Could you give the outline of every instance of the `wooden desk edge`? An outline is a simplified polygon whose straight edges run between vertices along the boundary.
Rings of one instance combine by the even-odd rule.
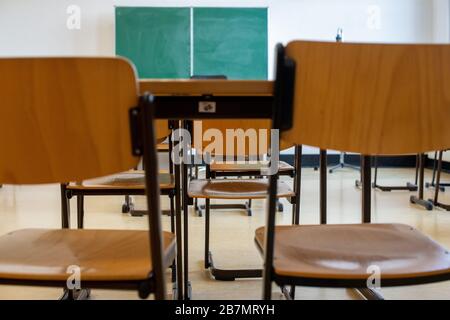
[[[140,93],[148,92],[158,96],[174,95],[179,96],[215,95],[222,96],[273,96],[273,81],[259,80],[163,80],[141,79],[139,81]]]

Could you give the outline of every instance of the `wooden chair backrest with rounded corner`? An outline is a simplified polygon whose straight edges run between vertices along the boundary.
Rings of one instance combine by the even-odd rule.
[[[171,133],[171,129],[169,129],[169,121],[167,120],[155,120],[154,122],[155,134],[157,143],[161,143],[164,142]]]
[[[450,45],[392,44],[367,44],[333,43],[295,41],[288,44],[285,55],[295,61],[295,91],[293,107],[293,127],[281,134],[282,139],[294,144],[303,144],[328,149],[359,153],[366,155],[386,155],[411,154],[450,148]]]
[[[2,58],[0,62],[0,146],[2,153],[0,160],[0,183],[11,184],[33,184],[77,181],[116,173],[128,170],[136,166],[139,159],[132,154],[128,111],[138,105],[138,87],[134,67],[122,58]]]

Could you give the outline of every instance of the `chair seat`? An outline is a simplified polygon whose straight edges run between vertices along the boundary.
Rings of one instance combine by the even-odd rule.
[[[17,280],[58,281],[66,281],[68,277],[67,268],[73,265],[80,267],[81,275],[81,281],[132,281],[148,279],[152,266],[149,246],[148,231],[140,231],[122,230],[118,231],[102,230],[70,230],[26,229],[13,232],[0,237],[0,279]],[[176,249],[174,234],[163,231],[164,247],[164,264],[168,267],[174,258]]]
[[[78,189],[93,189],[97,190],[106,189],[145,189],[145,175],[144,171],[140,170],[133,170],[109,176],[84,181],[80,183],[70,183],[67,187],[67,189],[77,190]],[[160,189],[171,189],[175,188],[175,182],[174,175],[170,174],[166,172],[159,172],[159,179]]]
[[[361,224],[357,225],[296,226],[277,226],[275,233],[274,260],[274,271],[277,276],[334,280],[366,280],[370,274],[368,270],[369,266],[377,266],[381,273],[381,279],[400,280],[449,274],[450,270],[450,256],[446,250],[438,244],[412,227],[398,224]],[[265,227],[256,230],[255,240],[259,248],[263,252]]]
[[[268,162],[261,162],[261,161],[253,163],[247,162],[229,162],[231,163],[211,161],[213,162],[210,165],[210,170],[214,172],[231,172],[260,171],[261,169],[268,168]],[[279,160],[279,172],[293,171],[294,167],[287,163]]]
[[[189,185],[188,192],[189,197],[194,198],[225,199],[263,199],[267,197],[269,184],[267,179],[215,179],[213,180],[199,179],[197,180],[192,180]],[[286,183],[279,181],[278,184],[278,192],[277,196],[281,198],[286,197],[292,197],[296,195],[294,193]]]

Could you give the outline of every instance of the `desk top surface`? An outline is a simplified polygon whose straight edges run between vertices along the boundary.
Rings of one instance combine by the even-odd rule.
[[[140,93],[148,92],[153,94],[162,96],[173,95],[180,96],[187,95],[191,96],[204,95],[233,96],[272,96],[273,90],[273,81],[255,80],[167,80],[141,79],[139,81]]]

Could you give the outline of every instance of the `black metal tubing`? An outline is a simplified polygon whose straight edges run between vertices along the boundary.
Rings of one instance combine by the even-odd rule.
[[[261,171],[259,170],[236,171],[212,171],[211,169],[211,175],[213,178],[222,177],[243,177],[247,176],[251,177],[260,178],[264,177],[264,175],[261,175]],[[279,176],[288,176],[294,178],[295,174],[295,169],[293,168],[294,169],[288,170],[279,171]]]
[[[320,150],[320,205],[320,224],[327,224],[327,151],[325,150]]]
[[[77,198],[77,225],[78,229],[82,229],[84,226],[84,196],[82,195],[78,195]]]
[[[432,200],[430,199],[429,201],[433,201],[434,206],[441,208],[447,211],[450,211],[450,205],[449,205],[439,202],[439,193],[441,185],[440,181],[441,179],[442,168],[443,156],[443,152],[445,151],[439,151],[439,157],[437,166],[437,170],[436,185],[434,199]]]
[[[424,198],[424,182],[425,158],[425,154],[420,154],[419,157],[419,181],[418,186],[419,190],[417,196],[414,196],[414,195],[410,197],[410,202],[413,204],[419,205],[423,207],[429,211],[433,210],[433,205],[432,201],[426,200]]]
[[[295,164],[294,187],[295,198],[294,207],[294,214],[292,224],[297,225],[301,224],[300,223],[300,211],[301,189],[301,182],[302,160],[302,146],[296,146],[295,149]]]
[[[300,211],[301,189],[301,185],[302,155],[302,146],[295,146],[295,166],[294,186],[295,200],[293,206],[293,211],[294,209],[292,223],[294,225],[300,225]],[[282,287],[282,291],[286,298],[293,300],[295,299],[295,292],[296,288],[294,284],[290,288],[289,293],[284,286]]]
[[[176,195],[175,200],[176,228],[177,250],[177,286],[178,300],[183,299],[184,292],[183,273],[183,238],[182,234],[181,203],[181,170],[180,165],[176,164],[174,168],[175,182],[175,189]],[[179,122],[174,123],[174,129],[179,129]],[[178,142],[175,143],[178,144]]]
[[[61,217],[62,229],[66,229],[70,228],[70,202],[68,198],[66,197],[67,189],[66,190],[67,184],[65,184],[65,183],[60,185],[61,201]]]
[[[364,155],[361,158],[361,171],[362,181],[361,179],[362,185],[362,219],[361,219],[363,223],[370,223],[371,221],[371,163],[371,157]]]
[[[384,300],[384,299],[379,293],[372,289],[368,288],[360,288],[355,290],[363,297],[367,300]]]
[[[187,193],[188,185],[188,166],[183,162],[181,166],[182,172],[182,177],[183,215],[183,242],[184,264],[184,299],[190,299],[189,290],[189,257],[188,253],[189,251],[188,242],[189,218],[188,205],[189,201]],[[183,129],[187,129],[187,125],[186,121],[182,121],[182,125]],[[183,149],[183,153],[188,151]]]
[[[79,300],[86,300],[90,297],[91,291],[91,289],[82,289],[76,290],[64,289],[63,296],[58,300],[66,300],[70,301]]]
[[[272,129],[286,130],[290,129],[292,125],[293,97],[295,77],[295,62],[287,58],[285,54],[285,50],[283,44],[277,44],[276,49],[276,70],[274,92],[274,99],[272,107]],[[275,222],[278,178],[278,173],[269,177],[269,182],[268,211],[266,217],[264,259],[263,282],[263,300],[270,300],[272,292],[272,282],[274,274],[273,269],[274,248],[275,238]]]
[[[201,204],[200,209],[205,209],[206,212],[206,208],[209,207],[209,209],[239,209],[244,210],[247,212],[247,216],[251,216],[252,215],[251,206],[248,201],[244,204],[212,204],[206,205],[208,204],[202,205]]]
[[[233,281],[239,278],[261,278],[263,273],[262,269],[235,269],[231,270],[219,269],[215,267],[212,254],[209,250],[206,256],[208,267],[210,271],[212,276],[214,276],[215,280],[224,281]]]
[[[209,269],[212,275],[216,280],[225,281],[233,281],[237,278],[256,278],[262,276],[262,269],[238,269],[228,270],[220,269],[216,268],[213,259],[212,254],[210,250],[210,210],[211,208],[210,199],[206,198],[205,201],[205,238],[204,259],[204,263],[205,269]],[[211,179],[211,171],[209,170],[209,166],[207,166],[206,175],[206,179]],[[238,206],[236,204],[232,204],[228,206],[234,207]]]
[[[402,191],[407,191],[414,192],[418,190],[418,188],[417,186],[413,184],[408,182],[405,186],[384,186],[373,183],[372,186],[375,189],[377,189],[383,192]]]
[[[144,152],[143,161],[145,169],[145,181],[147,197],[147,207],[149,212],[148,216],[149,230],[150,252],[153,271],[155,275],[154,280],[155,284],[155,299],[160,300],[164,300],[166,296],[165,269],[163,263],[164,252],[163,245],[162,229],[160,205],[159,201],[160,193],[159,189],[154,186],[159,186],[158,163],[158,159],[156,149],[156,139],[153,126],[148,124],[153,124],[155,106],[154,101],[152,96],[146,94],[140,98],[140,106],[143,114],[141,127],[143,132]]]
[[[437,172],[438,158],[438,152],[435,152],[433,164],[433,170],[432,179],[431,183],[425,183],[425,187],[428,188],[435,188],[436,186],[436,182],[435,184]],[[439,186],[439,190],[443,192],[447,191],[446,190],[446,187],[450,187],[450,183],[440,183]]]
[[[415,184],[409,183],[409,182],[404,186],[384,186],[380,185],[377,183],[378,173],[378,158],[380,157],[376,156],[378,157],[374,157],[374,168],[375,166],[374,181],[372,187],[379,190],[383,192],[400,191],[408,191],[413,192],[418,190],[417,182],[418,170],[418,162],[416,159],[416,180]]]

